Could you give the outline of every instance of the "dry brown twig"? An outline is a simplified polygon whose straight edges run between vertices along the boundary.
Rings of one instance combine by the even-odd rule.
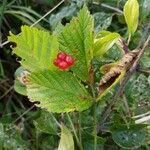
[[[135,71],[138,65],[140,59],[143,55],[147,47],[150,47],[150,38],[148,37],[145,43],[144,43],[142,48],[139,52],[139,53],[136,58],[133,64],[130,69],[126,74],[123,79],[120,85],[120,87],[118,91],[115,95],[110,103],[105,110],[105,112],[104,112],[102,117],[101,120],[97,126],[97,132],[99,132],[100,131],[102,126],[109,116],[112,110],[112,108],[116,103],[117,102],[119,97],[122,96],[125,86],[127,82],[130,78],[131,76]]]

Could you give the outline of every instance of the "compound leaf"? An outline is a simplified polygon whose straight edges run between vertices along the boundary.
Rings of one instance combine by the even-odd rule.
[[[9,37],[9,41],[16,43],[16,47],[13,48],[13,52],[17,55],[22,58],[21,63],[22,66],[26,69],[30,71],[34,71],[42,69],[48,69],[52,70],[54,68],[53,61],[57,54],[58,48],[58,44],[57,39],[54,35],[50,35],[50,33],[45,31],[39,30],[36,28],[26,26],[22,26],[21,29],[22,32],[18,35],[13,35],[11,32],[11,35]]]
[[[70,23],[65,26],[63,30],[60,34],[59,36],[60,50],[64,51],[72,55],[76,58],[76,63],[74,67],[72,67],[73,72],[83,81],[87,81],[89,79],[89,75],[90,63],[93,56],[93,31],[93,19],[86,7],[85,5],[82,10],[78,13],[78,16],[72,19]]]
[[[29,98],[33,101],[38,101],[40,102],[39,106],[43,108],[45,108],[49,111],[54,112],[67,112],[77,110],[77,111],[81,111],[86,109],[91,106],[92,102],[92,98],[91,97],[86,90],[78,81],[74,75],[68,72],[56,71],[43,70],[45,71],[39,71],[36,73],[32,73],[29,77],[29,83],[27,86],[27,93]]]

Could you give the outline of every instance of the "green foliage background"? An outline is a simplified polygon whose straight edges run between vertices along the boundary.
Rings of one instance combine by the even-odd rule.
[[[93,142],[94,140],[93,127],[94,117],[93,119],[94,110],[93,106],[86,111],[60,114],[51,113],[37,107],[34,104],[38,106],[38,102],[31,103],[26,96],[21,96],[14,91],[13,87],[16,69],[19,67],[20,58],[13,54],[9,44],[0,49],[0,116],[0,149],[9,149],[13,150],[20,149],[42,149],[46,150],[58,148],[59,150],[67,149],[64,141],[70,141],[71,146],[68,149],[77,149],[94,149]],[[145,130],[144,125],[135,125],[133,120],[129,115],[125,106],[125,99],[127,100],[131,115],[134,116],[148,112],[150,108],[150,74],[139,71],[131,77],[126,86],[125,94],[115,106],[113,113],[111,113],[109,118],[103,125],[97,136],[97,149],[132,149],[149,149],[150,139],[148,134],[149,130]],[[127,40],[128,36],[127,27],[122,12],[126,0],[88,0],[70,0],[62,4],[49,15],[35,26],[40,29],[55,31],[56,36],[62,29],[60,22],[64,25],[69,22],[76,15],[82,7],[85,2],[94,18],[95,24],[89,24],[85,32],[89,31],[88,34],[82,33],[82,38],[77,40],[79,43],[84,41],[85,37],[91,38],[90,29],[93,25],[96,32],[106,30],[113,32],[117,32]],[[69,78],[71,81],[68,86],[71,94],[77,88],[75,95],[68,95],[70,102],[75,101],[74,106],[78,110],[84,109],[81,104],[77,105],[82,99],[75,98],[82,95],[88,99],[90,103],[86,103],[88,108],[91,104],[91,98],[81,84],[74,82],[78,79],[71,77],[69,73],[57,74],[55,68],[52,63],[53,58],[57,55],[58,44],[55,35],[50,35],[43,31],[37,36],[36,33],[37,29],[33,29],[30,33],[26,33],[29,38],[36,35],[38,38],[34,42],[32,37],[28,43],[25,41],[19,41],[28,44],[24,47],[17,46],[15,53],[23,55],[26,59],[30,56],[31,60],[22,61],[21,64],[30,70],[34,71],[39,68],[54,70],[55,71],[45,75],[44,79],[54,76],[56,77],[50,82],[55,82],[55,78],[59,78],[64,75],[62,82],[66,82]],[[31,25],[48,11],[56,6],[59,0],[39,0],[35,1],[23,0],[13,0],[9,1],[5,0],[0,0],[0,27],[1,31],[0,38],[0,43],[6,40],[10,30],[15,34],[19,33],[21,25]],[[140,12],[139,25],[130,42],[129,48],[133,49],[137,46],[139,42],[143,43],[149,35],[150,13],[150,5],[149,0],[139,0]],[[102,76],[99,69],[102,65],[115,62],[121,58],[122,54],[115,44],[110,50],[105,53],[103,57],[94,60],[95,82],[97,85]],[[75,48],[83,49],[75,44],[72,37],[76,37],[77,32],[72,32],[72,26],[67,25],[66,29],[60,34],[59,41],[61,43],[61,49],[71,54]],[[85,60],[80,60],[75,68],[72,69],[82,81],[86,81],[88,76],[89,62],[86,62],[86,57],[90,61],[93,57],[90,52],[86,56]],[[46,88],[41,89],[37,87],[41,84],[37,78],[43,74],[43,72],[33,74],[30,78],[36,83],[33,85],[30,85],[30,98],[36,95],[38,101],[43,95],[39,92],[43,90],[51,89],[51,83],[47,83]],[[96,109],[97,122],[100,122],[107,104],[111,101],[113,93],[117,91],[119,87],[115,87],[97,104]],[[150,51],[148,47],[140,62],[139,68],[143,70],[150,70]],[[37,58],[33,58],[32,51],[33,46],[38,45],[35,49],[34,53],[40,52],[40,47],[45,40],[43,57]],[[66,32],[70,32],[71,36],[66,40],[73,41],[68,49],[68,43],[63,43]],[[26,95],[26,90],[24,86],[19,83],[14,83],[22,87],[21,94]],[[52,59],[45,59],[52,49],[57,49],[50,57]],[[37,96],[32,89],[36,84],[38,93]],[[42,106],[47,105],[47,99],[44,98]],[[58,90],[62,88],[60,83],[55,85]],[[69,105],[66,103],[64,110],[66,112]],[[89,20],[92,18],[85,18],[82,24]],[[61,105],[51,107],[56,109],[62,107]],[[84,68],[81,67],[78,72],[78,66],[83,66],[80,64],[84,64]],[[53,46],[49,43],[49,39],[54,42]],[[20,51],[20,49],[29,50],[29,52]],[[79,56],[81,59],[82,51],[80,51]],[[46,66],[49,62],[52,67]],[[74,26],[78,32],[79,27]],[[66,126],[61,126],[62,121]],[[75,18],[72,22],[76,24]],[[48,96],[52,93],[47,92]],[[23,71],[19,70],[18,74]],[[42,35],[43,39],[39,39]],[[65,90],[61,94],[65,94]],[[80,144],[82,140],[82,146]]]

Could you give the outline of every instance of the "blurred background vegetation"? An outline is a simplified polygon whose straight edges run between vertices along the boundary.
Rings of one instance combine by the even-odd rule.
[[[0,0],[0,78],[0,149],[17,150],[17,149],[22,150],[32,149],[51,150],[57,148],[59,141],[59,136],[60,130],[59,130],[55,119],[60,120],[62,119],[60,115],[56,114],[52,114],[35,107],[26,97],[15,92],[13,87],[14,81],[14,74],[19,65],[18,60],[20,59],[13,54],[9,43],[5,45],[1,44],[6,41],[10,31],[17,34],[20,32],[21,25],[32,25],[41,18],[48,12],[50,13],[35,25],[39,29],[54,31],[56,26],[58,26],[60,22],[64,25],[69,22],[72,17],[76,15],[85,2],[86,3],[95,20],[95,32],[102,30],[114,31],[119,33],[127,40],[127,29],[122,11],[126,0],[66,0],[56,8],[55,7],[61,0]],[[126,87],[126,97],[128,100],[131,111],[136,115],[147,112],[150,108],[150,74],[144,70],[150,70],[150,51],[147,50],[142,58],[140,62],[139,71],[137,74],[133,75]],[[141,46],[150,33],[150,0],[140,0],[140,11],[139,26],[137,31],[132,38],[129,47],[133,50],[140,42]],[[101,132],[98,141],[98,148],[111,149],[122,149],[125,145],[120,148],[120,139],[116,139],[120,136],[111,136],[110,132]],[[90,130],[92,119],[90,110],[89,110],[82,113],[83,126],[89,130],[84,131],[83,141],[85,149],[88,150],[92,149]],[[113,51],[117,47],[113,47],[104,57],[100,62],[94,62],[98,69],[103,64],[110,62],[114,62],[120,58],[120,54]],[[122,116],[122,120],[128,120],[127,117],[123,118],[125,112],[120,109],[122,104],[119,103],[116,109],[116,113],[112,114],[111,118],[114,122],[119,120],[118,115]],[[129,147],[133,146],[141,147],[138,149],[150,149],[149,144],[149,139],[147,139],[144,145],[140,144],[138,146],[128,142]],[[104,102],[103,104],[99,104],[100,111],[98,111],[99,120],[101,114],[107,103]],[[99,80],[101,75],[100,75],[99,71],[96,71],[96,79]],[[76,118],[73,121],[75,125],[77,122]],[[55,9],[51,13],[50,12],[51,9]],[[64,118],[65,122],[69,121],[65,118]],[[139,135],[139,140],[142,135]]]

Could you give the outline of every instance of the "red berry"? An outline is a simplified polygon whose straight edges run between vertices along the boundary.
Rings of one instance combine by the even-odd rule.
[[[63,70],[68,69],[69,66],[68,66],[67,62],[63,61],[61,61],[58,66],[59,68]]]
[[[67,55],[67,54],[63,52],[59,52],[61,53],[58,53],[57,58],[62,60],[66,60],[65,59]]]
[[[69,55],[67,55],[65,60],[69,66],[73,65],[74,63],[74,59]]]
[[[61,61],[60,59],[55,59],[53,63],[54,65],[58,67]]]
[[[70,68],[70,66],[74,64],[75,60],[73,57],[63,52],[59,52],[61,53],[58,53],[57,57],[54,61],[53,64],[58,67],[60,68],[58,69],[65,70],[66,70]]]

